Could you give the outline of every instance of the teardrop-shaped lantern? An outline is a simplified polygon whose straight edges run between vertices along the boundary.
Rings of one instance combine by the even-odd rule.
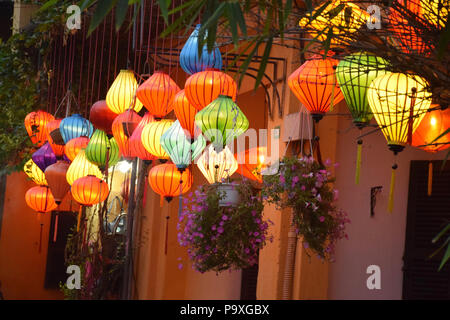
[[[181,172],[187,167],[199,156],[206,146],[206,141],[202,135],[199,135],[191,145],[191,138],[186,136],[185,131],[181,126],[177,119],[172,125],[162,136],[160,142],[161,146],[169,155],[172,161]]]
[[[69,140],[64,147],[64,150],[65,154],[70,161],[73,161],[80,151],[81,150],[86,148],[90,140],[89,138],[85,137],[80,137]]]
[[[145,126],[150,123],[154,122],[155,120],[151,114],[147,112],[137,126],[129,140],[129,145],[132,155],[141,159],[145,161],[151,161],[157,158],[150,153],[149,153],[143,145],[142,142],[142,132]]]
[[[230,150],[227,146],[221,151],[218,154],[212,145],[210,145],[197,160],[197,165],[199,169],[210,184],[219,183],[231,176],[238,168],[238,164],[234,156]]]
[[[71,188],[71,192],[74,200],[83,205],[87,206],[91,206],[97,204],[106,200],[108,196],[109,192],[109,188],[107,183],[101,179],[91,175],[77,179],[72,185]]]
[[[187,41],[183,47],[180,53],[180,65],[183,70],[190,75],[199,72],[204,71],[208,68],[222,69],[222,58],[221,53],[219,49],[216,45],[212,52],[209,52],[206,45],[203,46],[202,53],[199,57],[198,48],[198,34],[201,26],[199,23],[191,34]]]
[[[78,179],[90,175],[94,175],[100,179],[104,178],[100,170],[96,165],[92,163],[87,159],[85,154],[85,150],[81,150],[72,162],[69,167],[66,174],[66,178],[68,183],[72,185],[74,181]]]
[[[173,110],[172,102],[175,95],[180,89],[173,79],[168,75],[160,71],[156,72],[143,83],[142,83],[137,90],[137,96],[147,109],[154,117],[161,118],[165,116]]]
[[[161,138],[165,132],[169,129],[174,122],[173,120],[163,119],[163,120],[152,122],[144,126],[141,137],[143,145],[148,152],[153,155],[157,158],[162,159],[169,159],[170,157],[162,147],[161,144]]]
[[[27,176],[35,183],[38,185],[48,185],[48,183],[46,179],[43,171],[34,163],[32,159],[30,159],[25,163],[24,167],[24,171]]]
[[[32,158],[33,162],[44,172],[47,167],[57,162],[57,158],[48,142],[46,142],[43,146],[33,153]]]
[[[87,137],[91,137],[93,130],[93,126],[90,121],[77,114],[72,115],[72,116],[65,118],[61,121],[60,128],[60,132],[65,143],[66,143],[72,139],[77,138],[83,136]]]
[[[262,171],[264,167],[267,150],[266,146],[259,146],[261,147],[252,148],[241,152],[235,155],[236,159],[238,163],[238,168],[237,173],[249,179],[262,183]]]
[[[181,173],[174,164],[168,163],[155,166],[150,170],[148,175],[149,183],[151,187],[155,192],[169,201],[174,197],[178,195],[186,193],[190,189],[192,185],[193,179],[191,172],[188,167]]]
[[[26,130],[33,144],[39,147],[43,145],[47,139],[47,134],[45,128],[47,123],[55,119],[52,115],[44,111],[40,110],[33,112],[29,113],[25,118],[24,122]]]
[[[195,123],[195,116],[197,113],[197,109],[190,103],[185,94],[185,90],[184,89],[178,92],[174,98],[173,104],[174,108],[174,112],[181,125],[183,129],[187,130],[187,131],[192,139],[197,136],[200,132],[197,127]]]
[[[195,118],[196,125],[200,128],[206,138],[213,143],[214,147],[219,151],[226,145],[245,132],[249,126],[249,121],[231,97],[227,96],[221,95],[206,107],[198,112]]]
[[[315,121],[319,121],[325,113],[329,111],[331,106],[338,104],[344,97],[337,83],[334,68],[338,65],[338,60],[328,57],[323,60],[323,56],[315,55],[307,61],[289,76],[288,83],[291,90],[300,101],[309,111]],[[330,51],[329,56],[334,55]]]
[[[110,140],[105,132],[101,130],[97,129],[92,136],[85,150],[85,153],[88,160],[103,169],[107,164],[109,168],[110,167],[116,164],[119,160],[119,151],[117,143],[111,144]]]
[[[46,168],[45,172],[45,176],[48,182],[48,185],[50,188],[54,197],[55,202],[59,205],[63,199],[70,189],[70,186],[67,181],[66,176],[68,170],[70,165],[69,163],[65,161],[59,160],[58,162]]]
[[[100,100],[93,104],[90,110],[89,120],[95,128],[104,131],[108,134],[112,134],[112,124],[117,115],[117,114],[113,112],[109,109],[105,100]]]
[[[128,110],[123,113],[117,116],[112,125],[113,135],[119,147],[120,153],[125,159],[133,159],[135,156],[132,151],[129,144],[129,139],[132,135],[142,119],[137,113],[132,110]]]
[[[53,137],[53,135],[54,137],[56,132],[58,133],[60,138],[59,130],[59,126],[62,120],[61,119],[58,119],[50,121],[46,124],[45,131],[46,129],[46,138],[50,145],[57,158],[59,158],[63,157],[64,153],[64,144],[60,143],[63,142],[61,137],[61,141],[55,141]]]
[[[216,69],[208,69],[205,71],[199,72],[194,74],[187,79],[185,85],[185,94],[190,103],[198,110],[201,110],[221,95],[231,96],[233,100],[236,100],[237,90],[237,84],[230,76]]]
[[[142,109],[143,105],[136,96],[136,91],[138,88],[138,84],[135,78],[133,71],[129,70],[121,70],[119,74],[111,86],[107,93],[106,100],[107,105],[111,111],[119,115],[129,109],[133,109],[134,111],[138,112]]]
[[[450,128],[450,109],[446,109],[444,110],[436,110],[429,112],[427,112],[414,133],[412,137],[412,145],[428,152],[434,153],[446,149],[450,147],[450,132],[440,137],[446,130]],[[432,106],[433,107],[437,107],[436,105]],[[440,138],[435,141],[439,136]]]
[[[39,213],[44,213],[49,212],[56,209],[57,205],[50,189],[48,186],[36,186],[31,188],[26,192],[25,197],[26,202],[28,206]]]

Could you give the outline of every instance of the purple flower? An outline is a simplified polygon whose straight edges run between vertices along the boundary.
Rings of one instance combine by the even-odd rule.
[[[281,174],[279,179],[281,184],[284,184],[285,182],[285,178],[283,174]]]
[[[247,255],[248,254],[250,253],[250,249],[249,248],[245,248],[244,251]]]
[[[181,263],[178,264],[178,268],[180,271],[183,267],[183,264]]]
[[[210,228],[213,230],[216,230],[217,226],[216,228],[216,225],[214,225]]]
[[[326,159],[324,163],[326,165],[324,166],[328,166],[327,167],[331,165],[332,163],[330,159]]]
[[[255,232],[252,234],[256,237],[259,236],[259,232]]]
[[[224,215],[222,216],[222,220],[226,221],[227,219],[228,221],[228,216]]]
[[[303,245],[305,249],[309,248],[309,246],[308,242],[303,242]]]
[[[319,219],[320,222],[324,222],[325,221],[325,217],[324,216],[320,216]]]
[[[300,191],[305,191],[306,190],[306,186],[304,185],[302,185],[300,189],[302,190]]]
[[[220,226],[217,230],[218,233],[221,234],[225,231],[224,230],[222,226]]]

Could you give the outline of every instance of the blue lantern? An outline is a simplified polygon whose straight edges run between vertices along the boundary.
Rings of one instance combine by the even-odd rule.
[[[90,121],[77,114],[72,115],[72,116],[65,118],[61,121],[60,128],[61,135],[65,144],[72,139],[77,138],[82,136],[91,137],[93,133],[94,128]]]
[[[181,51],[180,56],[180,64],[183,70],[187,73],[191,75],[198,72],[204,71],[208,68],[222,69],[222,59],[220,50],[216,47],[209,53],[206,45],[203,46],[202,54],[199,58],[198,47],[198,34],[201,26],[202,25],[198,24],[195,29],[190,36]]]

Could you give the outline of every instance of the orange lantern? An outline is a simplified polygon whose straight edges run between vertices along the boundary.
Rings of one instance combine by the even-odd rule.
[[[175,114],[182,128],[188,132],[192,141],[200,132],[198,128],[195,123],[195,116],[198,110],[190,103],[185,94],[185,90],[183,89],[175,95],[173,103],[174,109]]]
[[[81,137],[75,138],[68,141],[66,145],[64,147],[64,152],[67,157],[68,157],[72,162],[81,150],[86,148],[89,143],[90,139],[87,137],[83,136]]]
[[[206,69],[206,71],[199,72],[194,74],[187,79],[185,85],[185,94],[190,103],[198,110],[201,110],[221,95],[231,96],[235,102],[237,93],[237,84],[230,76],[216,69]]]
[[[252,180],[262,183],[262,179],[261,170],[263,166],[265,161],[266,147],[258,147],[246,150],[234,155],[238,163],[238,168],[236,172],[245,177]]]
[[[25,195],[25,199],[28,206],[34,210],[40,213],[44,213],[49,212],[57,208],[57,205],[54,199],[52,192],[48,186],[35,186],[28,190]]]
[[[125,159],[131,159],[135,157],[130,147],[129,140],[130,138],[142,119],[135,111],[130,109],[122,113],[117,116],[112,125],[113,135],[119,147],[120,152]]]
[[[138,98],[152,115],[158,118],[161,118],[165,116],[173,110],[172,102],[175,95],[180,89],[173,79],[171,79],[170,76],[162,72],[156,72],[141,85],[137,90],[136,94]]]
[[[70,165],[69,163],[65,161],[60,160],[53,164],[47,167],[45,171],[45,175],[46,179],[54,197],[56,204],[60,204],[64,197],[70,189],[70,185],[67,181],[66,176],[67,171]]]
[[[94,176],[89,175],[78,179],[72,184],[71,188],[71,192],[74,199],[79,203],[86,206],[91,206],[99,203],[105,201],[109,193],[109,189],[108,184],[104,181]]]
[[[435,141],[434,140],[446,131],[450,126],[450,108],[445,110],[436,110],[426,113],[426,114],[413,134],[412,139],[412,145],[428,152],[434,153],[446,149],[450,147],[450,133],[447,134]],[[437,105],[432,105],[429,109],[435,109]]]
[[[330,110],[330,107],[335,105],[344,99],[344,97],[337,83],[335,73],[335,69],[339,61],[329,57],[335,54],[330,52],[326,59],[319,55],[315,55],[291,74],[288,80],[288,84],[291,90],[300,101],[309,111],[316,122],[322,119],[323,115]]]
[[[59,130],[59,126],[62,120],[63,119],[57,119],[48,122],[45,127],[46,135],[46,137],[55,155],[59,158],[61,158],[64,154],[64,144],[61,144],[55,143],[59,141],[54,140],[51,134],[51,133],[57,131],[55,130]],[[61,136],[61,141],[58,142],[63,142]]]
[[[155,121],[152,115],[148,111],[139,123],[131,136],[129,140],[129,146],[132,156],[137,157],[145,161],[151,161],[157,158],[147,151],[142,142],[141,138],[144,127],[148,124]]]
[[[45,128],[48,122],[55,120],[54,116],[44,111],[40,110],[39,111],[31,112],[26,116],[24,121],[27,132],[30,137],[33,144],[39,147],[43,146],[47,139],[47,132]]]
[[[190,170],[187,167],[181,174],[178,170],[175,164],[169,163],[158,165],[150,170],[148,175],[149,183],[152,189],[162,197],[164,197],[169,203],[174,196],[178,196],[182,194],[187,192],[191,187],[193,182],[193,178]]]

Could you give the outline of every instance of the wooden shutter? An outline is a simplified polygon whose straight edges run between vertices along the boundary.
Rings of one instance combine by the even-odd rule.
[[[242,270],[241,291],[241,300],[256,300],[257,285],[258,271],[258,263],[253,266]]]

